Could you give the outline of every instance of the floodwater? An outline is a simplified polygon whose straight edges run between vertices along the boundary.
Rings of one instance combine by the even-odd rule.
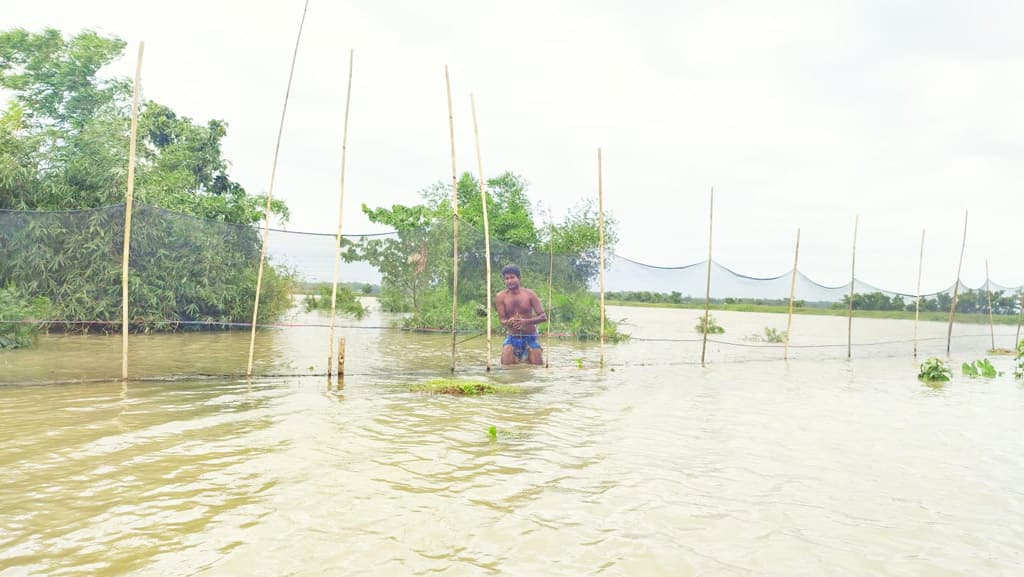
[[[552,367],[483,370],[483,337],[460,344],[459,375],[522,387],[523,393],[469,398],[411,393],[408,385],[448,374],[451,337],[378,329],[388,320],[377,314],[339,330],[347,339],[346,377],[341,387],[322,376],[326,360],[327,329],[303,327],[261,332],[256,353],[257,373],[278,375],[249,381],[226,374],[244,373],[249,333],[131,336],[130,381],[120,383],[120,337],[45,336],[35,350],[0,353],[0,575],[388,575],[1015,576],[1024,574],[1024,385],[1013,380],[1011,357],[991,359],[1005,374],[994,379],[957,378],[936,388],[916,381],[912,322],[854,319],[852,360],[846,358],[846,318],[795,317],[788,363],[781,347],[764,347],[743,338],[768,326],[785,330],[785,316],[715,312],[727,332],[711,339],[702,368],[696,311],[612,308],[635,339],[605,348],[606,367],[599,369],[599,346],[554,340],[546,349]],[[955,326],[951,365],[983,357],[991,341],[987,326]],[[945,325],[922,322],[920,356],[945,353]],[[1012,347],[1014,327],[996,328],[997,346]]]

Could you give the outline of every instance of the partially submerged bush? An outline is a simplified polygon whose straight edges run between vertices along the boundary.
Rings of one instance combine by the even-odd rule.
[[[1024,379],[1024,339],[1017,344],[1015,360],[1017,362],[1014,373],[1014,377],[1017,379]]]
[[[764,327],[762,334],[754,333],[747,339],[755,342],[776,343],[784,343],[788,342],[788,331],[780,331],[771,327]]]
[[[31,299],[21,293],[17,288],[11,286],[0,290],[0,350],[28,347],[33,345],[37,335],[44,325],[41,321],[45,320],[49,316],[51,308],[49,299],[39,296]]]
[[[928,382],[945,381],[951,380],[952,376],[952,371],[945,364],[942,360],[936,357],[931,357],[921,364],[918,379]]]
[[[994,378],[1000,374],[987,358],[981,360],[977,360],[970,363],[964,362],[962,365],[962,371],[963,375],[973,378],[980,376],[987,378]]]
[[[339,284],[335,297],[335,308],[336,312],[353,316],[358,319],[362,319],[368,311],[361,304],[352,288]],[[331,311],[331,298],[333,286],[325,283],[317,286],[315,294],[306,294],[303,298],[303,307],[308,312],[314,310]]]
[[[705,316],[703,315],[698,319],[698,323],[695,327],[696,332],[703,334],[720,334],[725,332],[724,328],[717,324],[716,320],[710,313]]]

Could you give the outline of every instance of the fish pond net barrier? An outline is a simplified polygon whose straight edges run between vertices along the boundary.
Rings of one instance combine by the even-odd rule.
[[[448,371],[453,359],[457,371],[481,371],[488,361],[497,368],[504,334],[496,314],[492,314],[490,355],[487,346],[488,297],[503,288],[502,267],[513,262],[520,268],[523,285],[536,292],[549,318],[538,330],[550,366],[595,367],[601,354],[609,366],[691,364],[793,359],[945,355],[948,337],[954,349],[985,352],[989,348],[1013,348],[1019,338],[1022,288],[992,283],[973,288],[961,285],[917,297],[853,281],[853,321],[847,318],[852,287],[821,285],[798,269],[768,279],[746,276],[712,261],[709,286],[707,261],[679,267],[656,267],[609,252],[604,260],[605,346],[600,354],[601,257],[595,239],[548,233],[540,226],[536,235],[513,243],[491,240],[488,253],[484,232],[461,222],[455,259],[452,220],[413,222],[403,230],[377,234],[337,236],[272,230],[267,239],[252,367],[254,376],[325,375],[337,360],[328,353],[341,337],[346,340],[345,373],[435,374]],[[0,383],[73,381],[120,378],[122,363],[122,279],[125,206],[60,212],[0,211]],[[247,375],[250,331],[263,238],[261,227],[207,221],[135,202],[127,273],[130,379]],[[946,322],[956,291],[956,319],[950,338]],[[704,322],[705,293],[710,290],[710,322]],[[331,340],[331,295],[335,298],[334,344]],[[453,268],[458,263],[457,300],[453,303]],[[791,298],[797,314],[788,317]]]

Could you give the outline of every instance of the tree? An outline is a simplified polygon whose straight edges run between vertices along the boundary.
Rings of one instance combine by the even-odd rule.
[[[89,31],[67,38],[52,28],[36,34],[17,29],[0,33],[0,85],[14,96],[0,117],[0,208],[21,211],[58,211],[94,209],[83,213],[31,212],[0,212],[0,286],[16,285],[27,298],[47,297],[58,319],[100,321],[93,328],[109,327],[109,322],[120,317],[120,258],[124,200],[127,186],[127,155],[129,138],[131,82],[124,78],[101,78],[100,70],[123,54],[125,42]],[[137,331],[173,328],[175,322],[245,322],[252,309],[253,290],[261,239],[251,224],[261,220],[265,197],[247,194],[243,187],[230,179],[220,147],[228,126],[218,119],[200,125],[157,102],[144,101],[139,120],[136,199],[149,205],[137,205],[132,237],[131,308]],[[289,305],[287,272],[273,269],[265,275],[260,320],[272,320]],[[280,218],[287,218],[286,205],[276,201],[271,208]],[[182,213],[206,220],[188,219],[174,213]]]

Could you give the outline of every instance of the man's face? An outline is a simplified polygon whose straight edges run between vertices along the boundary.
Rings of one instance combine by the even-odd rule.
[[[511,273],[503,275],[504,282],[507,289],[512,290],[518,289],[520,285],[520,281],[519,277]]]

